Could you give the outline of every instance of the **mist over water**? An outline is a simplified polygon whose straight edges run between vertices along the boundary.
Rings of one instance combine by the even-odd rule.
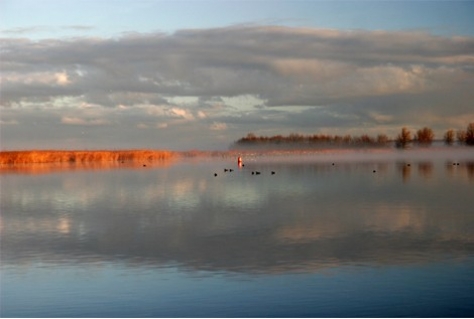
[[[423,150],[373,150],[369,151],[335,150],[313,154],[247,155],[240,170],[234,158],[202,158],[176,161],[165,166],[119,167],[107,170],[64,170],[30,174],[26,171],[2,172],[1,259],[2,273],[1,316],[29,316],[199,317],[230,316],[319,317],[400,316],[461,317],[474,315],[474,308],[471,303],[474,296],[474,216],[472,212],[474,193],[474,154],[470,148],[434,148]]]

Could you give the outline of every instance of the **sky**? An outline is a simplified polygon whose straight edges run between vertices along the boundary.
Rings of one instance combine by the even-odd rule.
[[[232,1],[82,0],[1,0],[0,5],[0,149],[5,150],[30,149],[122,149],[139,148],[185,150],[195,149],[225,150],[235,141],[251,132],[257,135],[318,134],[385,135],[394,138],[404,126],[413,132],[426,126],[434,130],[437,139],[449,129],[465,129],[474,117],[474,1],[304,1],[236,0]]]

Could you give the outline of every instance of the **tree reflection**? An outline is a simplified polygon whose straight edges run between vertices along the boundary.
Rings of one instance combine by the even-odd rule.
[[[410,163],[406,163],[402,162],[404,163],[398,163],[397,165],[398,169],[401,173],[403,182],[407,182],[409,180],[411,173],[411,165]]]
[[[469,180],[474,181],[474,162],[467,162],[466,164],[465,162],[466,171],[467,169],[467,174],[469,178]]]
[[[431,162],[422,162],[418,163],[418,171],[421,176],[425,178],[429,178],[432,176],[433,172],[433,163]]]
[[[450,177],[462,176],[466,176],[469,181],[474,181],[474,162],[468,161],[464,162],[448,161],[445,164],[446,171]]]

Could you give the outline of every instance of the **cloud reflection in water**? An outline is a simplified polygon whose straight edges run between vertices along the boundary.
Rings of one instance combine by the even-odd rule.
[[[165,168],[65,172],[37,175],[6,174],[2,176],[2,201],[2,266],[28,265],[38,261],[50,263],[87,263],[120,260],[130,265],[162,266],[177,264],[187,269],[255,273],[267,273],[287,271],[313,271],[337,265],[418,263],[442,259],[471,257],[474,253],[473,218],[471,212],[472,179],[466,178],[469,162],[453,168],[440,161],[412,163],[411,167],[399,162],[352,162],[340,163],[301,161],[267,161],[260,159],[249,164],[245,169],[227,173],[220,172],[229,163],[219,160],[194,163],[181,162]],[[262,175],[253,176],[249,173],[254,169],[262,170]],[[277,171],[277,175],[270,175],[271,170]],[[212,175],[219,169],[218,178]]]

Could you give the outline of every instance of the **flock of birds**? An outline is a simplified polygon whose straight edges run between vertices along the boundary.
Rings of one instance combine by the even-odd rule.
[[[232,172],[235,170],[231,168],[224,168],[224,173],[231,172]],[[261,171],[252,171],[251,174],[254,175],[261,175]],[[242,164],[240,158],[238,163],[239,167],[244,167],[244,164]],[[452,165],[458,166],[461,164],[458,162],[453,162]],[[275,171],[271,171],[271,175],[277,174],[276,173]],[[409,167],[412,165],[409,163],[408,163],[405,165]],[[216,173],[214,173],[214,177],[216,177],[219,175]],[[374,169],[373,172],[374,173],[378,172]],[[332,166],[335,166],[335,163],[332,163]]]
[[[241,157],[238,157],[237,162],[239,168],[243,168],[245,166],[242,161]],[[235,171],[233,170],[235,169],[228,168],[224,168],[224,173],[231,172]],[[260,171],[252,171],[251,174],[254,175],[260,175],[263,173]],[[271,175],[275,175],[276,173],[275,171],[271,171]],[[219,175],[216,173],[214,173],[214,177],[216,177]],[[336,165],[335,164],[333,161],[332,166]],[[377,171],[375,170],[372,172],[374,173]]]
[[[235,169],[228,168],[224,168],[224,173],[229,172],[233,172],[234,170]],[[261,175],[261,172],[259,171],[252,171],[251,174],[254,175]],[[241,163],[241,162],[240,158],[238,162],[239,167],[244,167],[245,165]],[[271,175],[275,175],[276,173],[275,171],[271,171]],[[214,177],[216,177],[219,175],[216,173],[214,173]],[[333,161],[332,166],[335,166],[335,164]],[[376,173],[376,170],[373,170],[373,173]],[[410,166],[410,164],[407,165]]]
[[[235,170],[231,168],[224,168],[224,173],[231,172],[232,172]],[[254,175],[261,175],[262,172],[260,171],[252,171],[251,174]],[[271,175],[275,175],[276,173],[275,171],[271,171]],[[219,175],[216,173],[214,173],[214,177],[216,177]],[[241,164],[240,167],[244,167],[244,164]]]
[[[232,172],[235,170],[233,169],[229,168],[224,168],[224,172]],[[251,174],[254,175],[259,175],[262,173],[259,171],[252,171]],[[457,166],[455,165],[459,166],[461,164],[458,162],[453,162],[452,165]],[[244,164],[241,164],[241,162],[239,159],[239,167],[244,167]],[[275,171],[271,171],[271,175],[277,174],[276,173]],[[214,176],[216,177],[219,175],[216,173],[214,173]],[[410,167],[410,163],[407,163],[406,166]],[[143,164],[143,167],[146,167],[146,164]],[[373,170],[373,173],[376,173],[376,170]],[[332,166],[336,165],[334,164],[336,163],[332,163]],[[122,163],[124,163],[123,160]]]
[[[251,174],[254,175],[261,175],[261,171],[252,171]],[[224,169],[224,172],[232,172],[235,170],[231,169]],[[271,175],[275,175],[276,173],[275,171],[271,171]],[[214,173],[214,176],[216,177],[219,175],[216,173]]]

